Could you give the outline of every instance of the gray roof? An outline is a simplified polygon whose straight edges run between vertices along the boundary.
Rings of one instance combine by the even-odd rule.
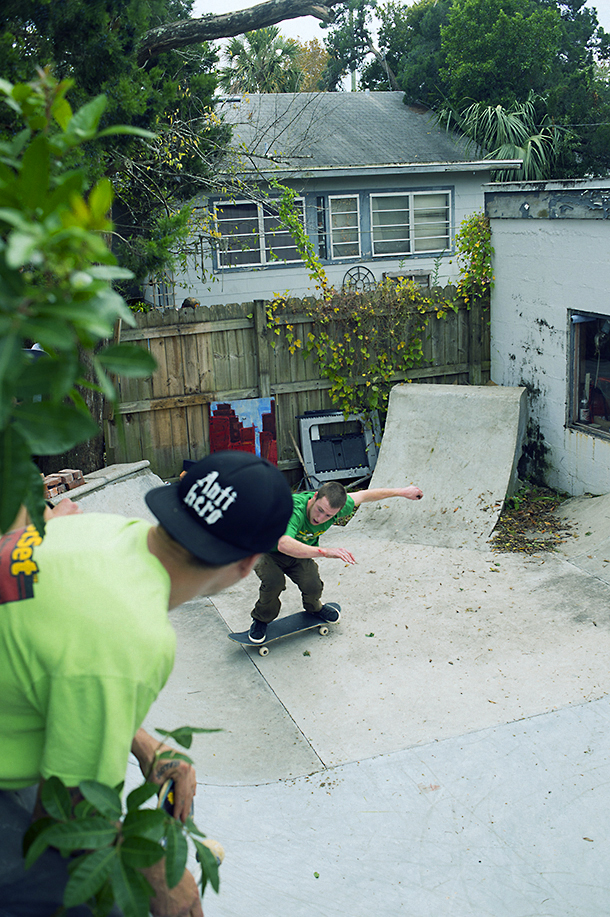
[[[217,109],[234,127],[234,139],[240,150],[240,171],[318,173],[371,168],[384,169],[390,166],[417,168],[441,164],[458,169],[466,166],[483,168],[481,161],[473,158],[462,139],[437,126],[432,112],[404,105],[402,92],[340,92],[336,93],[303,93],[251,94],[223,100]],[[484,168],[491,169],[491,163],[486,161]]]

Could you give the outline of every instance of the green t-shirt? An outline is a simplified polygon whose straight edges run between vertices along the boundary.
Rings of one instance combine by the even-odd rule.
[[[314,496],[316,492],[293,494],[293,512],[290,518],[285,534],[302,543],[313,546],[317,546],[319,542],[319,536],[329,529],[336,519],[349,515],[355,511],[355,504],[352,497],[348,495],[345,505],[335,516],[318,526],[311,525],[307,515],[307,503]]]
[[[150,523],[107,514],[89,514],[57,518],[48,523],[43,543],[33,525],[0,538],[0,788],[17,789],[56,774],[70,787],[85,779],[95,779],[114,786],[124,779],[131,742],[148,710],[170,674],[175,656],[175,634],[168,620],[170,581],[165,569],[146,547]]]

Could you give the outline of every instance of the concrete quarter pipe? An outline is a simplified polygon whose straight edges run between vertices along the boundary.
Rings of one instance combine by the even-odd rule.
[[[475,548],[483,546],[490,537],[506,497],[516,482],[516,469],[526,424],[527,404],[525,389],[516,387],[404,384],[395,386],[391,392],[387,419],[379,457],[370,487],[400,487],[415,483],[424,490],[424,499],[418,502],[395,500],[362,506],[348,526],[350,533],[360,533],[394,541],[454,548],[461,547]]]

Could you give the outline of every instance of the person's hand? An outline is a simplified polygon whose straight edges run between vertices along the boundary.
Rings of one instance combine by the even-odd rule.
[[[355,565],[356,561],[352,553],[342,548],[325,548],[322,549],[321,556],[329,558],[336,558],[342,560],[346,563]]]
[[[82,509],[79,504],[75,503],[69,498],[65,498],[52,508],[47,507],[44,512],[44,518],[46,522],[50,521],[51,519],[69,515],[78,514],[82,514]]]
[[[184,822],[189,817],[196,790],[196,775],[194,767],[186,761],[178,757],[179,753],[165,744],[160,743],[147,733],[144,729],[140,728],[133,739],[131,750],[138,760],[141,771],[147,781],[157,784],[161,787],[168,780],[174,780],[174,817]],[[169,753],[175,757],[159,757],[163,753]]]
[[[404,489],[404,496],[408,499],[414,500],[418,500],[423,498],[423,491],[418,487],[412,485]]]
[[[165,879],[165,860],[163,859],[151,867],[142,870],[143,874],[153,887],[155,895],[150,902],[150,911],[153,917],[204,917],[198,887],[192,874],[186,869],[179,883],[172,889],[168,888]]]
[[[196,775],[195,768],[186,761],[177,758],[159,757],[159,753],[168,752],[177,753],[167,745],[162,745],[155,756],[154,766],[147,780],[162,786],[168,780],[173,780],[174,784],[174,817],[178,819],[184,823],[191,813],[191,809],[196,791]]]

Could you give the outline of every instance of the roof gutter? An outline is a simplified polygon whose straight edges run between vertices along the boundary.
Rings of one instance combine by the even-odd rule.
[[[277,165],[276,169],[244,170],[241,175],[257,175],[261,177],[288,177],[304,179],[312,178],[331,178],[385,174],[389,172],[394,175],[418,173],[418,174],[433,173],[473,172],[507,170],[520,170],[524,161],[517,159],[486,159],[467,162],[386,163],[382,164],[332,167],[327,166],[304,168]]]

